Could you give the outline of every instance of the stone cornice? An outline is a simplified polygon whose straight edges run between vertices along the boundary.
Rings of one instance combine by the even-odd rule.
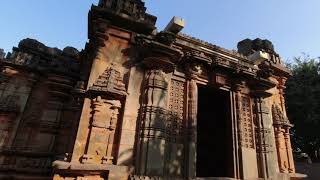
[[[159,42],[159,39],[145,36],[146,35],[137,35],[135,39],[136,46],[139,50],[139,56],[143,59],[142,62],[147,68],[156,69],[162,69],[166,71],[167,72],[173,72],[175,68],[175,67],[180,61],[183,56],[183,52],[178,49],[173,47],[170,43],[168,44],[162,42]]]
[[[246,61],[249,63],[251,63],[246,56],[243,55],[234,50],[229,50],[218,46],[213,44],[199,39],[188,35],[186,34],[180,33],[177,35],[177,39],[188,42],[197,46],[200,46],[208,49],[209,50],[214,51],[218,53],[222,53],[223,54],[239,60]]]

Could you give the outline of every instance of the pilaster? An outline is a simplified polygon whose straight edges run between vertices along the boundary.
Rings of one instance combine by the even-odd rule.
[[[158,70],[151,70],[147,71],[146,76],[146,81],[144,95],[145,93],[144,103],[141,108],[141,112],[140,145],[140,155],[139,174],[143,175],[156,176],[165,176],[165,162],[167,130],[166,127],[167,123],[167,119],[168,111],[167,113],[168,87],[168,78],[166,73],[165,73],[160,69]]]
[[[288,159],[288,169],[289,173],[295,173],[295,168],[293,156],[292,151],[292,147],[290,137],[290,128],[288,125],[285,129],[285,133],[284,136],[286,144],[287,153]]]
[[[290,129],[292,126],[281,110],[279,106],[273,103],[272,110],[273,124],[275,132],[276,143],[277,147],[277,151],[278,159],[279,169],[281,173],[295,173],[295,170],[293,157],[291,144],[290,137]]]
[[[187,92],[188,96],[188,117],[187,130],[188,128],[187,134],[188,138],[187,139],[187,161],[186,165],[188,166],[187,173],[187,177],[190,178],[196,178],[196,163],[197,139],[197,124],[198,96],[198,89],[196,81],[193,77],[188,82],[188,88]]]
[[[235,94],[235,104],[236,108],[235,110],[237,126],[238,155],[239,165],[239,173],[240,177],[244,179],[257,178],[258,176],[258,169],[256,161],[256,148],[254,134],[253,116],[252,109],[252,105],[251,98],[247,91],[247,86],[245,81],[237,80],[234,86]]]
[[[266,178],[275,177],[276,175],[277,169],[275,156],[275,145],[273,131],[272,121],[270,113],[270,107],[267,106],[267,103],[265,97],[261,97],[257,96],[255,100],[254,108],[255,116],[255,130],[256,136],[257,156],[257,160],[259,172],[259,177]]]

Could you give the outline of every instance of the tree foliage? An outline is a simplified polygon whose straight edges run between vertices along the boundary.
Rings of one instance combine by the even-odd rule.
[[[292,70],[293,76],[287,80],[286,97],[286,101],[288,117],[294,125],[294,128],[292,129],[293,135],[293,145],[296,150],[299,149],[303,152],[307,153],[314,159],[318,159],[314,152],[319,151],[320,147],[320,67],[319,58],[311,58],[306,55],[301,56],[303,57],[298,57],[294,58],[294,62],[287,65]]]

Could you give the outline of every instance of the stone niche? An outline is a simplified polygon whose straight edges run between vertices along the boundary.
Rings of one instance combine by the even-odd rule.
[[[109,100],[103,99],[99,96],[92,100],[92,118],[89,143],[87,152],[82,158],[82,163],[86,163],[109,164],[113,164],[114,155],[113,152],[113,147],[115,135],[115,131],[117,124],[120,107],[121,109],[121,104],[119,100]]]

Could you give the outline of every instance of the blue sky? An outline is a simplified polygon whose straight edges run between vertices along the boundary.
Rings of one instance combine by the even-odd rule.
[[[273,42],[278,53],[286,60],[299,55],[303,52],[308,54],[312,57],[316,57],[320,56],[320,0],[314,0],[231,0],[145,0],[148,12],[158,17],[157,26],[161,31],[170,20],[172,16],[179,16],[186,20],[186,26],[183,32],[223,47],[229,49],[236,49],[237,42],[246,38],[267,38]],[[79,49],[83,49],[87,38],[87,13],[92,3],[96,4],[98,0],[14,0],[2,0],[0,14],[1,29],[0,34],[0,48],[4,48],[6,52],[11,51],[12,46],[16,46],[21,39],[28,37],[35,38],[49,46],[62,48],[66,46],[73,46]]]

